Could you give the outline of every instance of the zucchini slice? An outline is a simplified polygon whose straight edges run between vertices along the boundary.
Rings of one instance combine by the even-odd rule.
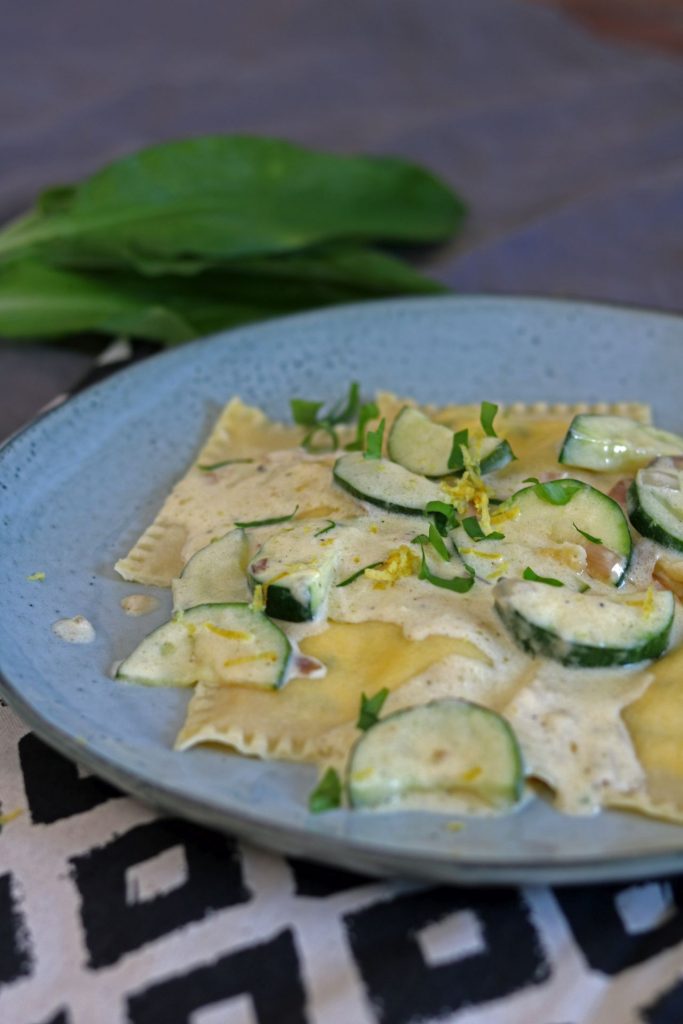
[[[353,452],[338,459],[334,467],[334,478],[337,483],[356,497],[391,512],[410,514],[422,513],[427,503],[431,501],[444,500],[444,493],[438,484],[405,468],[397,463],[386,459],[367,459],[361,452]]]
[[[508,441],[497,437],[485,437],[480,441],[479,450],[479,469],[481,474],[485,475],[503,468],[516,458]]]
[[[294,622],[313,620],[320,614],[328,596],[337,559],[336,541],[339,527],[325,528],[331,521],[314,519],[295,524],[273,535],[256,552],[248,567],[249,583],[253,587],[260,583],[264,589],[266,613],[274,618]]]
[[[505,579],[496,585],[495,606],[500,617],[521,648],[533,655],[542,655],[572,667],[617,667],[657,658],[663,654],[667,646],[674,617],[674,595],[666,590],[635,592],[610,599],[600,595],[553,588],[541,583]]]
[[[117,678],[149,685],[189,686],[199,681],[250,685],[279,688],[285,680],[291,649],[290,642],[281,629],[261,612],[244,603],[204,604],[187,610],[148,635],[130,656],[123,661],[116,674]]]
[[[447,698],[396,712],[382,719],[363,734],[352,749],[347,770],[347,792],[351,806],[362,808],[385,806],[400,807],[405,798],[428,795],[472,798],[496,809],[512,806],[520,800],[523,784],[523,764],[519,745],[511,728],[504,718],[489,709],[464,700]]]
[[[403,408],[395,418],[388,437],[387,448],[390,459],[414,473],[430,477],[438,477],[446,475],[451,471],[447,465],[452,451],[454,433],[448,427],[436,423],[419,410],[409,406]]]
[[[390,459],[414,473],[430,477],[441,477],[453,472],[448,465],[452,451],[454,434],[452,430],[431,420],[419,410],[412,407],[403,407],[394,421],[388,439],[388,452]],[[479,442],[480,473],[484,474],[502,468],[515,458],[508,442],[500,438],[487,436]]]
[[[683,552],[683,458],[664,457],[656,460],[646,468],[639,470],[629,490],[627,499],[629,518],[640,534],[653,540],[665,547]]]
[[[235,529],[196,552],[185,566],[179,578],[172,581],[173,604],[174,612],[204,604],[246,602],[250,599],[246,575],[246,565],[248,553],[247,535],[241,529]]]
[[[657,456],[683,454],[683,437],[638,422],[626,417],[607,415],[578,414],[573,419],[563,443],[559,458],[559,463],[597,471],[632,471],[647,464]]]
[[[549,558],[553,547],[557,548],[558,572],[548,572],[566,582],[572,575],[562,571],[562,552],[558,545],[583,544],[586,534],[601,542],[601,546],[613,552],[609,581],[617,587],[624,579],[632,555],[632,539],[627,520],[619,504],[604,493],[581,481],[561,480],[571,497],[563,504],[554,504],[542,498],[543,486],[533,485],[521,489],[500,505],[494,512],[494,531],[504,533],[503,540],[472,542],[462,525],[455,529],[453,537],[458,549],[467,552],[466,559],[480,576],[487,576],[498,564],[507,566],[505,575],[519,575],[527,564],[537,568],[538,552]]]

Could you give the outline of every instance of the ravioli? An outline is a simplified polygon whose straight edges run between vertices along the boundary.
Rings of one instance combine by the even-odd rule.
[[[352,586],[332,588],[326,620],[282,626],[303,653],[327,666],[324,678],[293,678],[277,693],[199,681],[175,746],[182,751],[203,743],[219,744],[246,755],[342,765],[358,735],[356,724],[360,697],[387,687],[386,713],[447,696],[472,700],[503,714],[514,727],[523,749],[528,773],[552,788],[558,808],[572,814],[592,813],[601,806],[621,806],[683,822],[683,759],[677,749],[683,692],[679,653],[670,654],[654,666],[608,671],[570,669],[524,653],[510,640],[483,585],[475,594],[460,595],[428,586],[412,571],[388,580],[361,573]],[[340,575],[351,574],[409,546],[421,527],[418,518],[371,509],[335,484],[331,471],[337,454],[307,454],[300,448],[301,428],[272,423],[260,412],[234,399],[227,405],[197,460],[171,492],[155,520],[116,568],[125,579],[168,587],[194,553],[225,533],[236,523],[269,517],[368,523],[361,548],[348,542],[340,555]],[[496,425],[519,459],[496,474],[496,494],[503,498],[518,491],[526,477],[541,476],[556,463],[558,448],[575,412],[605,412],[649,422],[648,408],[638,404],[578,406],[536,404],[503,408]],[[586,554],[578,539],[576,544],[559,544],[538,556],[537,567],[549,572],[564,561],[572,567],[585,565]],[[431,418],[454,429],[477,427],[480,406],[439,408],[425,407]],[[406,401],[382,393],[377,400],[388,427]],[[248,530],[252,552],[281,526],[271,525]],[[617,481],[617,474],[600,474],[600,487],[607,492]],[[595,473],[577,471],[571,475],[595,483]],[[341,429],[342,444],[355,434]],[[675,635],[681,632],[679,608]]]

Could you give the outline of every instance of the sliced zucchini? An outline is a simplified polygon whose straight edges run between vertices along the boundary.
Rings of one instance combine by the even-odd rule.
[[[117,678],[150,685],[190,686],[199,681],[251,685],[262,687],[280,687],[285,680],[291,647],[288,639],[279,627],[260,612],[243,603],[205,604],[186,610],[148,635],[130,656],[122,662],[116,674]]]
[[[454,434],[452,430],[433,421],[419,410],[412,407],[403,407],[394,421],[388,439],[388,454],[392,460],[414,473],[430,477],[442,477],[454,471],[448,465],[452,453]],[[487,436],[479,442],[480,473],[484,474],[500,469],[515,458],[508,442],[500,438]]]
[[[315,618],[320,614],[328,596],[337,559],[336,541],[339,528],[326,529],[330,521],[314,519],[291,525],[269,538],[256,552],[248,567],[249,582],[252,587],[260,583],[264,589],[266,613],[275,618],[295,622],[307,621]]]
[[[497,437],[485,437],[479,444],[479,469],[481,474],[485,475],[503,468],[516,458],[508,441]]]
[[[628,492],[628,511],[631,522],[640,534],[651,539],[668,548],[683,552],[683,458],[664,457],[656,460],[646,468],[639,470]]]
[[[396,416],[389,434],[387,448],[390,459],[414,473],[430,477],[446,476],[450,471],[448,463],[452,451],[454,432],[443,425],[436,423],[419,410],[412,407],[404,407]]]
[[[334,478],[337,483],[356,497],[391,512],[410,514],[421,513],[429,501],[444,500],[444,493],[438,484],[405,468],[397,463],[384,459],[367,459],[361,452],[353,452],[338,459],[334,468]]]
[[[632,471],[645,465],[658,456],[683,454],[683,437],[621,416],[580,414],[573,419],[563,443],[559,458],[559,463],[599,471]]]
[[[357,807],[399,806],[409,797],[427,795],[473,798],[497,809],[510,806],[520,800],[523,783],[523,762],[518,742],[509,724],[498,714],[479,705],[461,699],[444,699],[396,712],[382,719],[363,734],[352,749],[347,770],[347,788],[350,805]]]
[[[236,528],[195,553],[185,566],[179,578],[172,581],[173,605],[175,611],[206,604],[244,602],[250,600],[246,574],[246,565],[248,554],[248,544],[245,532]]]
[[[507,580],[497,583],[494,599],[496,609],[503,622],[519,645],[530,654],[548,657],[570,667],[618,667],[656,658],[663,654],[667,646],[674,618],[674,596],[667,590],[635,592],[610,599],[600,595],[552,588],[542,583]]]
[[[503,533],[503,540],[473,542],[462,526],[454,530],[453,538],[459,550],[474,553],[464,555],[480,577],[486,577],[498,564],[506,566],[505,576],[520,575],[525,566],[530,565],[538,571],[538,557],[548,559],[552,568],[554,545],[558,571],[548,575],[557,575],[565,582],[572,577],[562,570],[565,554],[571,569],[570,550],[558,546],[584,544],[587,534],[600,542],[600,546],[612,552],[609,581],[616,586],[623,582],[632,554],[632,539],[627,520],[619,504],[604,493],[580,481],[561,480],[570,498],[563,504],[553,504],[543,498],[543,485],[532,485],[517,492],[494,510],[494,531]],[[548,571],[547,561],[542,569]]]

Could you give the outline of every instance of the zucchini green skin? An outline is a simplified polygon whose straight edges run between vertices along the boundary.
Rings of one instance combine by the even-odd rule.
[[[306,588],[306,599],[302,600],[294,595],[291,590],[281,584],[265,585],[265,612],[270,617],[284,621],[295,622],[311,621],[315,618],[327,594],[314,593],[311,587]],[[259,580],[251,574],[248,580],[252,588],[259,584]]]
[[[493,445],[488,453],[481,456],[479,467],[481,475],[485,475],[503,468],[511,462],[515,457],[511,447],[507,440],[496,438],[497,443]]]
[[[514,806],[522,796],[524,771],[521,751],[513,730],[502,716],[480,705],[460,699],[447,698],[400,710],[383,718],[360,736],[351,752],[347,768],[346,787],[350,805],[355,808],[390,806],[400,807],[402,799],[428,794],[447,796],[454,793],[466,797],[473,797],[499,809]]]
[[[444,494],[439,485],[422,476],[411,472],[398,464],[385,459],[364,460],[362,453],[352,453],[339,458],[334,466],[333,475],[335,482],[359,500],[370,503],[390,512],[409,515],[421,514],[429,501],[444,500]],[[361,474],[365,482],[361,486],[358,479]]]
[[[630,486],[627,496],[629,518],[634,528],[642,535],[668,548],[678,551],[683,553],[683,539],[676,537],[665,529],[645,511],[640,502],[637,485],[635,481]]]
[[[494,605],[501,620],[521,648],[533,656],[540,655],[556,661],[568,667],[587,668],[600,668],[621,667],[659,658],[667,648],[674,619],[674,596],[667,592],[668,615],[651,632],[644,632],[642,636],[627,646],[612,646],[608,643],[599,645],[584,643],[572,636],[534,621],[524,614],[503,596],[505,590],[498,584],[499,593],[494,600]],[[564,595],[578,606],[582,602],[588,602],[592,617],[599,615],[599,598],[577,593]],[[548,593],[546,603],[561,600],[558,595]],[[543,584],[521,584],[517,580],[515,586],[543,587]]]
[[[660,520],[647,511],[647,484],[642,481],[642,473],[639,472],[629,488],[627,495],[627,507],[630,521],[636,530],[643,536],[655,541],[665,547],[683,553],[683,520],[677,522],[674,514],[670,513],[673,529],[678,528],[678,535],[665,527]]]
[[[248,567],[249,586],[253,590],[258,584],[263,587],[266,613],[273,618],[293,622],[309,621],[317,617],[324,605],[330,589],[337,556],[335,527],[320,534],[320,522],[312,520],[287,527],[264,542],[254,555]],[[323,527],[330,522],[322,520]]]
[[[683,438],[676,435],[625,417],[609,415],[587,414],[578,414],[573,419],[563,442],[558,461],[562,464],[598,471],[631,471],[645,465],[657,456],[683,454]]]

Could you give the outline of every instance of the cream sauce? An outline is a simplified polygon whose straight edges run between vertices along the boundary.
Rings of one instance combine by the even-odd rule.
[[[94,641],[96,634],[94,628],[88,619],[81,615],[77,615],[72,618],[66,618],[58,620],[52,624],[52,630],[59,638],[68,643],[77,644],[87,644]]]

